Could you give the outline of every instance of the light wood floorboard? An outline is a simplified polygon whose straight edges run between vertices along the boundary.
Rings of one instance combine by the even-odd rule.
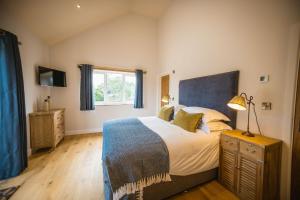
[[[18,191],[12,196],[11,200],[104,200],[102,177],[101,161],[102,137],[98,134],[85,134],[87,135],[70,136],[65,138],[57,148],[53,152],[45,151],[32,155],[29,161],[29,167],[20,176],[4,181],[0,182],[0,189],[15,185],[21,185]],[[230,192],[222,187],[217,181],[213,181],[189,190],[189,191],[170,198],[170,200],[236,200],[237,198]]]

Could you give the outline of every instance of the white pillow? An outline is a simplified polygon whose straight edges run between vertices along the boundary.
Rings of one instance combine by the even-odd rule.
[[[201,107],[184,107],[186,108],[181,108],[185,111],[189,113],[203,113],[204,115],[202,121],[204,123],[212,122],[217,121],[232,121],[229,118],[220,112],[215,110]]]
[[[206,133],[216,132],[221,131],[228,130],[232,130],[232,127],[231,127],[225,123],[218,121],[220,122],[216,122],[202,123],[202,124],[200,129]]]
[[[178,104],[180,105],[174,105],[174,118],[175,116],[179,110],[184,108],[187,106],[182,105]]]

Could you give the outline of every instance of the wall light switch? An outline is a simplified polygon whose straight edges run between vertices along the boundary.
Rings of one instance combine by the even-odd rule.
[[[269,82],[269,75],[261,75],[259,79],[261,83],[265,83]]]
[[[261,110],[271,110],[272,108],[272,103],[270,102],[262,102],[261,108],[263,109]]]

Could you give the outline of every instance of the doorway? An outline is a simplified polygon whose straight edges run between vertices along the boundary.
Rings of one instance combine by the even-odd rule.
[[[170,76],[168,75],[166,75],[161,77],[161,97],[160,102],[161,100],[161,106],[167,105],[168,104],[170,99],[169,92],[169,82]]]
[[[296,98],[294,119],[293,136],[292,160],[291,179],[291,199],[294,200],[300,199],[300,189],[299,191],[300,185],[300,135],[300,52],[299,50],[298,57],[298,70],[297,81]]]

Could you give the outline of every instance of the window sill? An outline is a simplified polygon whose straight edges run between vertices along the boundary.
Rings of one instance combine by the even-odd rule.
[[[95,106],[117,106],[128,105],[132,105],[133,107],[133,103],[97,103],[99,104],[95,104]]]

